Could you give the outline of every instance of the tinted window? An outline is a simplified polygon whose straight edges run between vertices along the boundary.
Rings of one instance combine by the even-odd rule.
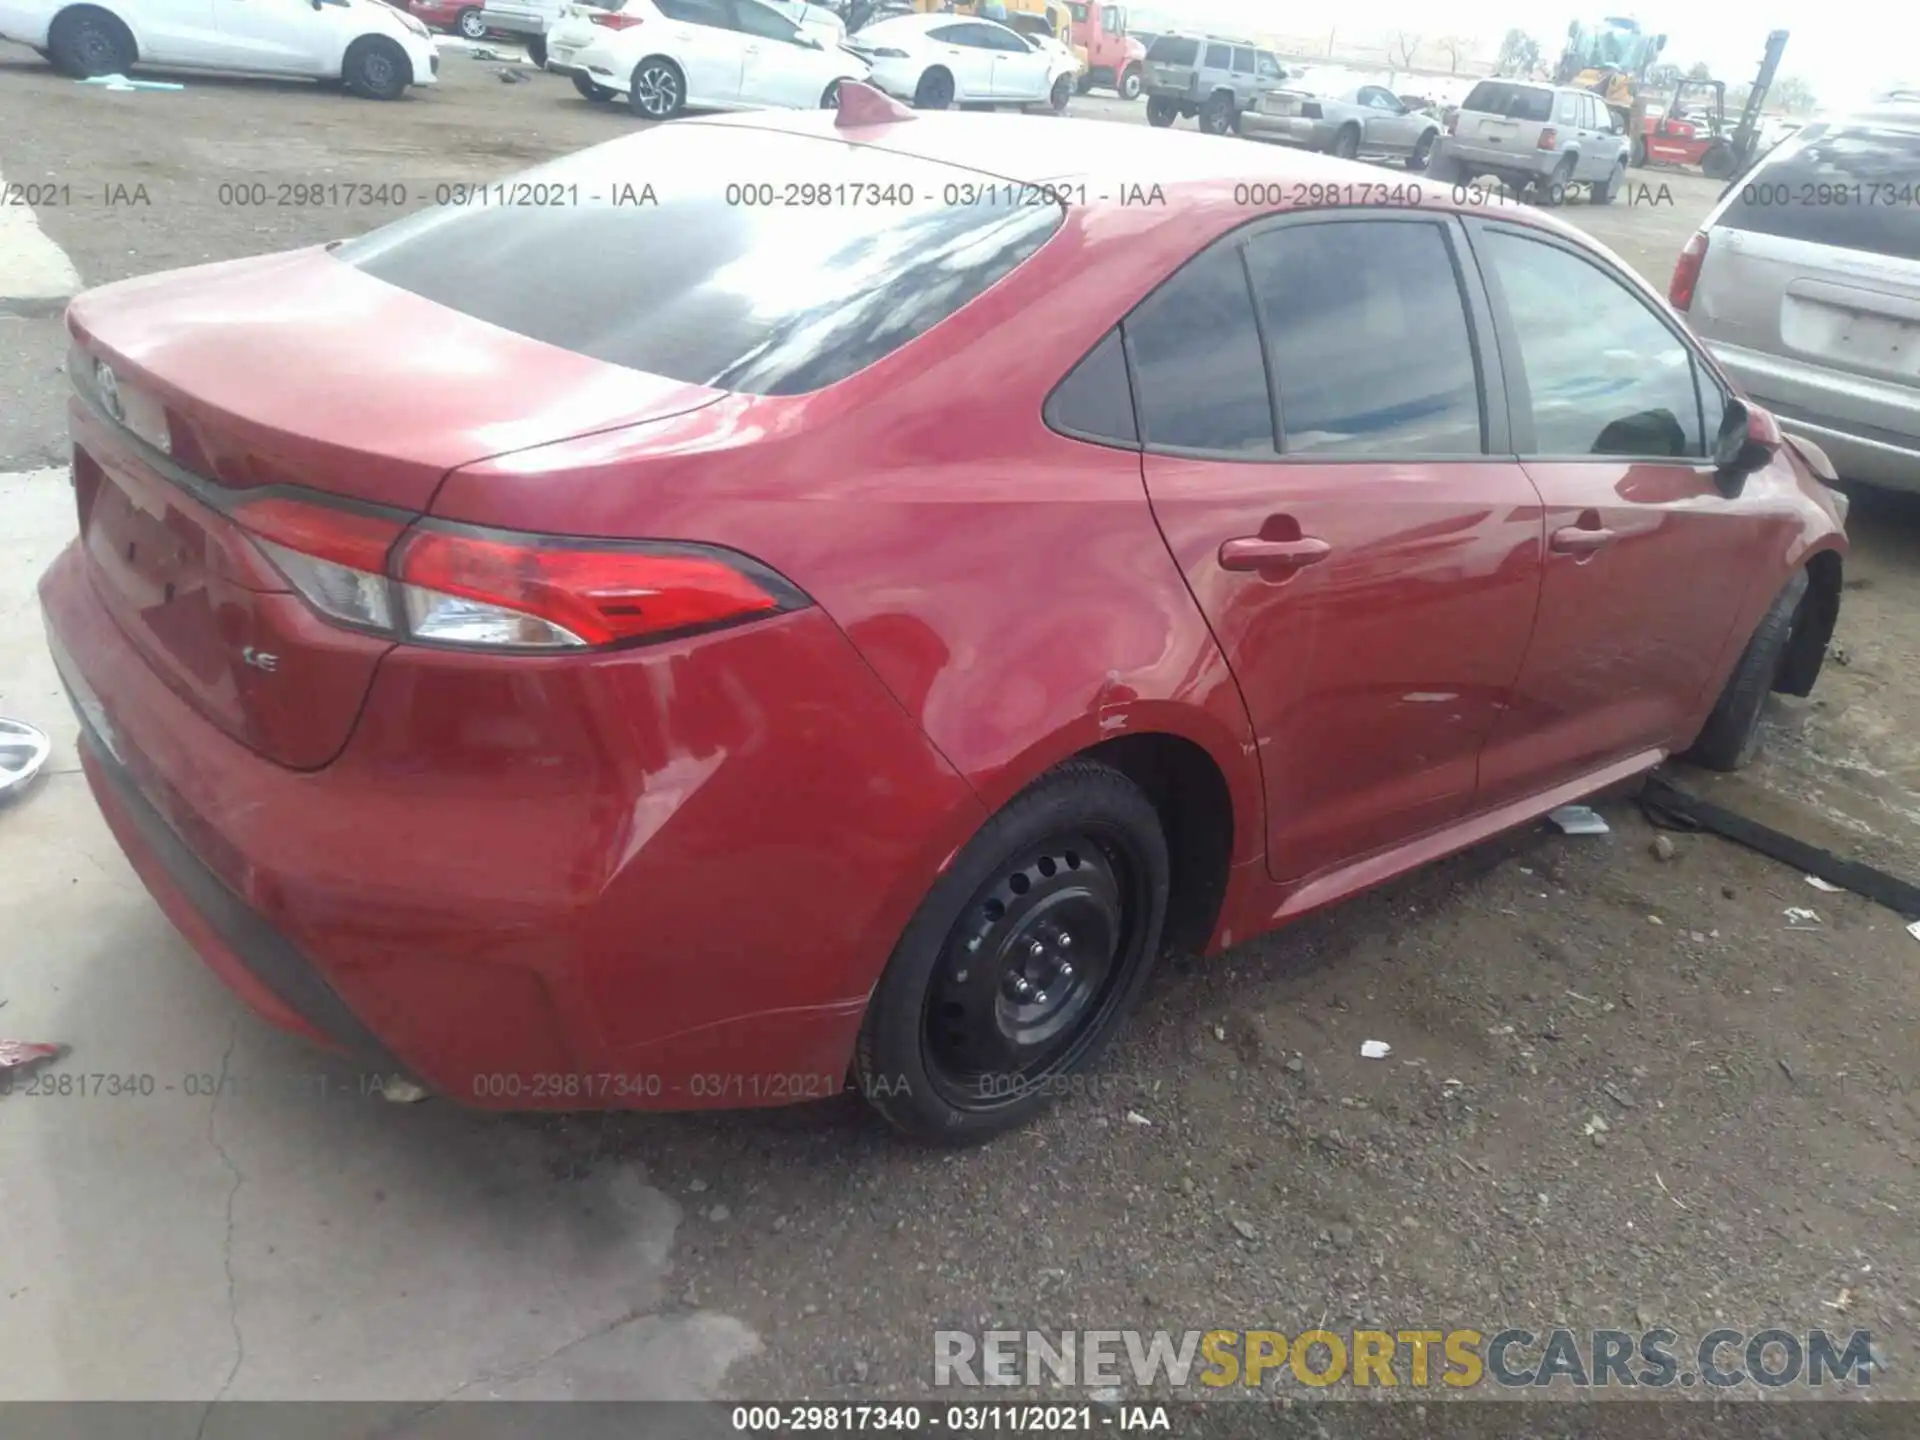
[[[677,21],[723,29],[733,28],[731,17],[719,0],[656,0],[657,6],[666,17]]]
[[[1597,267],[1553,245],[1501,232],[1487,233],[1487,254],[1517,334],[1523,371],[1530,394],[1535,435],[1532,453],[1549,455],[1703,456],[1705,452],[1691,353],[1635,294]]]
[[[1226,70],[1230,68],[1231,51],[1229,46],[1217,44],[1208,44],[1205,62],[1206,68]]]
[[[793,22],[752,0],[731,0],[738,28],[748,34],[763,38],[792,42],[799,34],[798,27]]]
[[[1053,428],[1076,436],[1135,446],[1138,436],[1120,332],[1116,328],[1057,386],[1045,407],[1045,420]]]
[[[1232,52],[1232,68],[1234,72],[1245,74],[1252,74],[1254,67],[1254,53],[1250,48],[1235,47]]]
[[[928,32],[929,38],[945,43],[978,48],[988,48],[982,45],[981,35],[982,27],[969,24],[954,24],[933,28]]]
[[[1193,260],[1136,309],[1123,328],[1134,359],[1141,424],[1148,445],[1230,452],[1255,457],[1275,454],[1271,409],[1257,328],[1242,262],[1236,247],[1219,245]]]
[[[1013,202],[950,206],[938,203],[945,185],[970,173],[881,152],[754,130],[670,125],[592,148],[526,174],[547,186],[578,186],[578,204],[534,207],[432,206],[335,249],[334,256],[374,277],[465,315],[603,361],[688,382],[757,394],[796,394],[829,385],[882,358],[953,313],[1032,255],[1061,223],[1060,209]],[[916,203],[790,208],[728,203],[728,185],[780,187],[795,173],[820,182],[912,187]],[[593,256],[591,284],[557,257]],[[643,203],[643,185],[658,203]]]
[[[1101,9],[1102,29],[1113,34],[1124,34],[1125,27],[1121,10],[1117,7],[1108,6]]]
[[[1473,88],[1462,109],[1494,114],[1520,120],[1547,121],[1552,115],[1553,94],[1550,90],[1497,81],[1482,81]]]
[[[1744,182],[1718,223],[1729,228],[1920,261],[1920,131],[1878,127],[1854,127],[1818,135],[1802,145],[1790,143]]]
[[[1033,49],[1016,34],[1002,29],[987,27],[991,47],[1004,52],[1027,54],[1033,53]]]
[[[1149,60],[1177,66],[1190,66],[1195,64],[1198,51],[1198,42],[1191,38],[1163,36],[1156,39],[1147,53]]]
[[[1437,225],[1401,222],[1354,222],[1294,225],[1256,238],[1247,251],[1280,392],[1283,448],[1288,454],[1479,454],[1483,450],[1478,384],[1464,306],[1445,236]]]

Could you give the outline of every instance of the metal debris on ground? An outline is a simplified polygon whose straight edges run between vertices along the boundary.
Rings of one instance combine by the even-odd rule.
[[[20,721],[0,717],[0,798],[23,789],[42,768],[51,751],[51,743],[47,735],[37,728]]]
[[[1920,920],[1916,920],[1906,926],[1907,932],[1917,940],[1920,940]]]
[[[1821,917],[1811,909],[1803,907],[1788,907],[1782,912],[1789,923],[1788,929],[1802,929],[1815,928],[1821,925]]]
[[[1387,1057],[1391,1050],[1391,1046],[1386,1042],[1375,1040],[1364,1040],[1361,1045],[1360,1052],[1362,1058],[1378,1059]]]
[[[524,83],[528,78],[524,72],[513,68],[508,68],[497,72],[498,79],[503,83],[511,84]]]
[[[145,80],[134,80],[123,74],[114,74],[87,78],[75,83],[94,86],[116,92],[149,91],[162,91],[175,92],[184,90],[185,86],[180,83]]]
[[[1810,874],[1804,877],[1807,883],[1818,890],[1828,893],[1840,893],[1845,888],[1818,876]]]
[[[1581,805],[1562,806],[1548,813],[1547,819],[1566,835],[1596,835],[1610,833],[1610,826],[1598,812],[1590,807]]]
[[[1150,1126],[1152,1122],[1146,1117],[1137,1112],[1129,1110],[1126,1114],[1126,1120],[1130,1123],[1142,1126]]]

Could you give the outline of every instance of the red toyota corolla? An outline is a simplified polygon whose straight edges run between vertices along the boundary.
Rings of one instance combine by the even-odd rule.
[[[552,164],[472,206],[428,210],[351,242],[121,282],[74,302],[71,418],[80,533],[41,586],[53,651],[82,718],[84,766],[106,817],[156,899],[221,977],[272,1022],[406,1068],[449,1097],[487,1107],[739,1107],[862,1089],[894,1123],[924,1138],[981,1137],[1031,1115],[1108,1043],[1165,947],[1217,950],[1685,752],[1726,768],[1752,755],[1764,696],[1812,687],[1838,612],[1845,538],[1826,460],[1746,402],[1660,298],[1602,249],[1545,215],[1320,156],[1105,123],[908,112],[852,89],[839,114],[748,115],[659,126]]]

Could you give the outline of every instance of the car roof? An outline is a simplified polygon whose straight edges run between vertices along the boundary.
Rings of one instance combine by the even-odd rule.
[[[982,23],[1002,28],[1007,28],[997,21],[983,15],[967,15],[941,12],[888,16],[870,23],[852,37],[856,41],[861,37],[884,30],[894,33],[901,33],[909,30],[928,31],[937,26],[959,23]]]
[[[1214,43],[1222,43],[1257,49],[1270,48],[1261,45],[1254,41],[1240,36],[1218,32],[1195,30],[1177,29],[1155,33],[1155,38],[1180,38],[1202,40]]]

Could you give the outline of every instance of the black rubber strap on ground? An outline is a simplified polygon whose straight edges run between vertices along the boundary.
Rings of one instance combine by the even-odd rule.
[[[1840,856],[1684,792],[1658,773],[1649,777],[1638,800],[1650,822],[1664,828],[1712,832],[1883,905],[1909,920],[1920,919],[1920,887],[1866,864]]]

